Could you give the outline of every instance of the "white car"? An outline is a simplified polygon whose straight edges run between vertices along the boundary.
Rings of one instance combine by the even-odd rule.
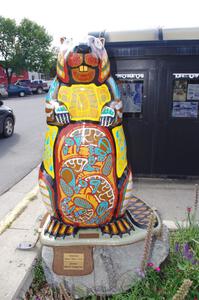
[[[5,85],[1,84],[0,85],[0,98],[7,98],[8,97],[8,93],[6,88]]]
[[[53,79],[51,80],[44,80],[44,81],[47,85],[48,86],[48,90],[49,90],[51,85],[53,81]]]

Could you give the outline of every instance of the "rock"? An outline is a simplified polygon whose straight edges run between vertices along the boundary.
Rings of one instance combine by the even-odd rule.
[[[137,271],[140,266],[142,258],[144,246],[144,240],[132,244],[119,246],[97,246],[93,247],[94,270],[91,274],[82,276],[61,276],[54,273],[52,269],[53,257],[53,248],[51,247],[43,246],[42,253],[43,265],[46,278],[49,284],[53,286],[57,286],[62,282],[68,292],[75,298],[86,297],[90,295],[110,295],[127,291],[138,279],[138,275]],[[158,267],[165,259],[169,252],[169,235],[167,227],[163,225],[161,237],[159,236],[153,238],[151,253],[149,261],[153,263],[154,267]]]

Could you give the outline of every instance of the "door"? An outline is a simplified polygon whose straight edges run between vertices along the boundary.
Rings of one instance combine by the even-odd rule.
[[[156,128],[157,135],[154,146],[155,152],[154,156],[155,158],[152,172],[155,174],[164,174],[175,177],[184,176],[199,176],[199,61],[195,55],[191,57],[177,57],[174,59],[169,58],[161,61],[159,67],[159,88],[157,116],[157,124]]]
[[[130,60],[118,59],[114,63],[112,60],[112,68],[115,79],[119,87],[123,104],[123,124],[127,142],[128,152],[128,159],[131,164],[134,173],[138,175],[146,174],[151,174],[153,165],[153,156],[154,122],[156,97],[155,92],[155,69],[156,63],[152,60]]]

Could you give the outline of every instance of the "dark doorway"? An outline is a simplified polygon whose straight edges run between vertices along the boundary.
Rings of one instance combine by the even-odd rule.
[[[115,78],[118,84],[123,102],[124,114],[123,120],[125,133],[126,134],[128,149],[128,157],[135,174],[151,174],[152,172],[153,142],[155,102],[156,97],[155,94],[155,69],[156,64],[154,60],[125,60],[121,59],[116,61],[116,67]]]
[[[169,58],[162,60],[159,64],[159,73],[161,77],[158,85],[159,93],[158,102],[157,125],[156,124],[157,132],[156,145],[153,147],[156,149],[153,170],[153,174],[166,174],[173,177],[186,176],[194,176],[199,175],[199,63],[197,57],[181,57]]]
[[[119,86],[124,108],[124,117],[123,119],[128,148],[128,158],[136,175],[181,177],[180,176],[199,176],[199,62],[197,62],[196,57],[190,57],[176,56],[174,57],[159,57],[153,60],[149,59],[118,59],[114,61],[115,71],[115,78]]]

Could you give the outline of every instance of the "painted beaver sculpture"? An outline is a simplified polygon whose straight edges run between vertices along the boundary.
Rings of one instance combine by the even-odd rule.
[[[51,214],[51,218],[45,233],[55,237],[64,237],[71,234],[75,235],[79,228],[88,228],[99,227],[103,233],[107,233],[111,235],[122,235],[133,230],[135,225],[140,228],[146,228],[148,221],[148,217],[153,211],[143,201],[133,196],[132,185],[132,174],[127,162],[125,137],[122,125],[122,103],[117,85],[110,75],[110,64],[104,45],[104,40],[89,35],[84,42],[75,44],[73,42],[63,44],[58,56],[57,69],[57,75],[52,84],[46,99],[47,129],[45,140],[44,156],[39,175],[39,183],[44,202]]]

